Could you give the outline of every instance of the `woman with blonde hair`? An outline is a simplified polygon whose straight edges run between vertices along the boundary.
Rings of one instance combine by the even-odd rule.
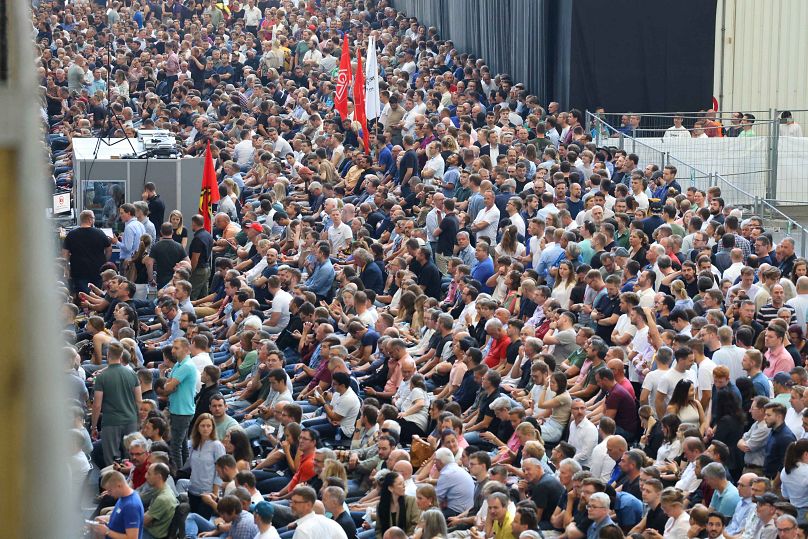
[[[348,481],[345,466],[338,460],[327,458],[324,463],[323,469],[319,477],[320,477],[324,489],[328,484],[328,479],[335,477],[341,479],[346,485]]]
[[[662,536],[666,539],[689,539],[690,517],[685,508],[685,495],[682,491],[674,487],[668,487],[662,491],[660,504],[664,513],[669,517]]]
[[[282,204],[286,200],[287,192],[287,187],[285,182],[281,181],[277,181],[272,188],[275,199],[274,201]]]
[[[671,294],[675,300],[675,308],[688,309],[693,309],[694,305],[693,301],[688,294],[684,282],[680,280],[674,280],[670,285]]]
[[[187,247],[188,237],[188,232],[186,227],[184,227],[183,222],[184,221],[182,212],[178,210],[173,210],[169,215],[169,221],[171,224],[174,231],[172,238],[175,242],[179,243],[185,248]]]
[[[411,334],[417,334],[424,325],[425,314],[424,311],[425,310],[424,306],[428,298],[426,295],[422,294],[415,299],[415,308],[410,328]]]

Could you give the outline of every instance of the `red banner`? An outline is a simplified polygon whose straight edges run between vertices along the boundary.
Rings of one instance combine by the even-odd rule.
[[[205,153],[205,157],[199,207],[199,213],[204,217],[204,228],[210,233],[212,229],[213,213],[213,204],[218,202],[220,198],[214,163],[210,148],[210,142],[208,141]]]
[[[348,39],[347,34],[344,37],[335,96],[334,106],[343,121],[348,115],[347,109],[348,99],[348,94],[351,83],[351,74],[350,57]]]

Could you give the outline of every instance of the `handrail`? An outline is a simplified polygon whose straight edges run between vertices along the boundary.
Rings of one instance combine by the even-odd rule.
[[[736,193],[746,198],[753,207],[753,211],[761,214],[764,207],[771,215],[787,222],[787,235],[792,237],[792,231],[798,232],[800,237],[800,248],[801,256],[805,257],[808,250],[808,229],[770,203],[765,197],[755,196],[730,182],[716,171],[707,173],[670,154],[670,152],[663,152],[666,163],[673,160],[694,171],[703,177],[710,178],[717,183],[719,182],[725,185]],[[594,129],[597,139],[597,143],[599,147],[603,139],[609,139],[614,138],[619,139],[619,147],[624,149],[626,140],[630,140],[632,144],[639,144],[657,152],[658,150],[629,135],[619,131],[600,116],[586,110],[586,126],[589,131]],[[603,127],[607,131],[608,137],[602,137]],[[656,113],[658,117],[662,113]]]

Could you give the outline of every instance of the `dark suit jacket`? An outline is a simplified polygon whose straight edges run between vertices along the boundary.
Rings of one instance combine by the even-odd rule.
[[[480,155],[488,155],[490,158],[490,145],[486,144],[486,145],[482,146],[480,151]],[[502,143],[498,145],[500,155],[504,155],[507,153],[508,147]],[[497,163],[493,163],[494,165]]]
[[[363,270],[360,275],[360,278],[366,289],[372,289],[378,294],[382,293],[384,286],[384,279],[381,271],[378,265],[371,261]]]

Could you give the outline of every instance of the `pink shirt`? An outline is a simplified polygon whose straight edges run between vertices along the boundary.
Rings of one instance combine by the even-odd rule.
[[[768,350],[764,355],[769,364],[767,368],[763,371],[766,376],[771,379],[776,374],[780,372],[784,372],[788,374],[795,366],[792,356],[788,352],[782,345],[772,350]]]

